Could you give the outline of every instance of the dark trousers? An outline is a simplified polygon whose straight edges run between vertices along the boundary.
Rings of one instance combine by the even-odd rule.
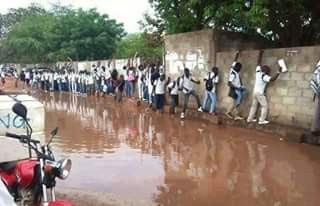
[[[184,94],[184,105],[183,110],[184,114],[186,112],[189,101],[189,97],[192,96],[194,96],[197,102],[198,108],[201,107],[200,101],[199,97],[193,89],[191,92]]]
[[[178,105],[179,100],[179,96],[177,95],[170,95],[171,99],[171,107],[172,111],[175,111],[175,109]]]
[[[157,110],[163,110],[165,99],[165,95],[163,94],[156,94],[155,97],[156,106]]]
[[[116,96],[115,97],[118,102],[121,102],[122,101],[123,91],[118,90]]]

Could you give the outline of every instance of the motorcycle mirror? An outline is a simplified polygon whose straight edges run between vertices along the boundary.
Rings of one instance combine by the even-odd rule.
[[[51,131],[51,136],[56,136],[59,130],[59,128],[57,127]]]
[[[54,138],[57,134],[59,130],[59,128],[57,127],[51,131],[51,137],[48,143],[46,144],[49,146],[53,140]]]
[[[13,107],[12,106],[12,111],[17,115],[25,120],[27,119],[27,108],[21,103],[15,103]]]

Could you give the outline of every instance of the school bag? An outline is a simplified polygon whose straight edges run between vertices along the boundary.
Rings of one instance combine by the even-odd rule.
[[[211,78],[210,77],[210,71],[208,74],[208,78],[205,84],[206,89],[207,91],[211,91],[212,90],[214,85],[213,84],[213,79],[214,77],[215,79],[215,74],[213,78]]]
[[[228,96],[234,99],[237,99],[237,95],[234,88],[233,87],[229,87],[229,91]],[[236,75],[234,71],[230,72],[234,75]]]

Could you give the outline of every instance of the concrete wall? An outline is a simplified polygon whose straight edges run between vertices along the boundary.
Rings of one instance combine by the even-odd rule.
[[[106,68],[109,64],[110,66],[110,68],[117,68],[115,69],[120,70],[125,66],[131,65],[138,66],[142,63],[140,62],[142,62],[140,58],[136,58],[134,59],[118,59],[106,60],[88,61],[74,62],[72,63],[72,67],[78,71],[83,70],[91,71],[92,69],[92,65],[97,65],[98,62],[100,62],[101,66],[105,66]],[[71,64],[68,62],[57,62],[56,65],[59,68],[63,68],[61,67]]]
[[[262,63],[271,66],[273,74],[278,69],[277,60],[284,57],[290,72],[281,75],[277,81],[270,84],[267,89],[267,93],[270,108],[269,119],[278,123],[305,128],[310,128],[314,112],[313,94],[309,86],[309,82],[313,73],[314,67],[319,60],[320,46],[316,47],[283,48],[279,49],[266,49],[264,53]],[[224,112],[231,104],[232,100],[228,95],[229,89],[227,85],[229,69],[235,55],[235,52],[239,47],[244,48],[244,39],[239,39],[233,38],[228,41],[230,37],[217,35],[218,37],[212,38],[214,32],[209,30],[204,31],[173,35],[166,38],[166,61],[167,71],[170,76],[176,76],[181,73],[183,62],[190,68],[195,77],[201,80],[207,75],[208,69],[214,65],[219,66],[220,72],[220,82],[218,86],[218,111]],[[243,69],[241,73],[244,85],[248,88],[249,94],[241,108],[242,115],[247,116],[249,111],[252,99],[252,92],[255,80],[255,68],[257,64],[258,55],[259,51],[253,49],[264,48],[263,44],[255,44],[249,41],[247,47],[252,49],[242,51],[239,60],[243,65]],[[196,88],[202,99],[204,91],[204,82]],[[195,102],[192,98],[191,105],[195,108]],[[193,58],[187,55],[194,54]]]
[[[201,77],[209,67],[216,64],[216,56],[217,52],[230,51],[239,50],[264,48],[267,44],[266,42],[256,38],[253,40],[244,35],[236,33],[227,32],[208,29],[209,30],[204,30],[193,32],[184,33],[172,35],[167,35],[165,38],[165,63],[168,70],[172,75],[176,75],[180,74],[183,69],[183,63],[185,63],[186,67],[192,70]]]

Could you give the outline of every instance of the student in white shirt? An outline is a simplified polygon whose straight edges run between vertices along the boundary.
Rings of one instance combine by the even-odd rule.
[[[29,86],[30,80],[30,75],[31,77],[30,72],[28,69],[25,73],[25,75],[26,85]]]
[[[183,111],[181,114],[181,119],[184,119],[185,117],[185,112],[186,112],[190,96],[194,96],[197,102],[198,107],[198,111],[201,112],[203,111],[201,106],[199,97],[196,93],[193,87],[193,83],[200,84],[200,81],[197,81],[193,79],[189,69],[185,67],[184,72],[184,73],[180,80],[180,88],[182,88],[184,95],[184,104]]]
[[[202,108],[206,108],[206,106],[209,99],[211,103],[210,105],[210,109],[209,112],[212,114],[216,113],[215,112],[217,100],[216,89],[216,85],[218,84],[219,80],[218,72],[219,72],[218,68],[217,67],[213,67],[206,77],[204,79],[206,88],[205,95]]]
[[[159,78],[157,78],[154,82],[154,88],[155,98],[156,108],[159,112],[163,112],[163,110],[165,102],[165,93],[166,85],[167,83],[165,79],[165,75],[162,73],[161,73]]]
[[[94,77],[92,73],[89,73],[88,76],[89,91],[89,95],[92,95],[94,92]]]
[[[253,100],[249,115],[247,122],[256,122],[255,116],[257,111],[258,105],[259,104],[261,108],[261,116],[260,116],[258,124],[262,125],[270,123],[266,119],[268,111],[268,105],[267,98],[265,94],[265,90],[268,83],[276,80],[279,76],[281,70],[281,66],[280,68],[276,75],[272,77],[268,74],[270,74],[270,69],[267,65],[261,66],[260,67],[261,63],[262,57],[263,52],[261,51],[259,55],[258,64],[257,68],[256,69],[256,77],[254,89],[253,94]]]
[[[106,67],[108,68],[105,68],[104,76],[105,82],[107,88],[106,93],[109,94],[111,92],[112,88],[112,82],[110,68]]]
[[[239,110],[240,106],[244,99],[247,93],[246,89],[243,85],[241,79],[240,73],[242,66],[241,62],[237,62],[240,53],[238,51],[235,58],[235,59],[231,67],[229,76],[229,80],[228,85],[230,88],[229,96],[233,99],[233,103],[228,110],[226,114],[226,116],[235,120],[241,120],[244,118],[239,115]]]
[[[170,82],[167,87],[169,91],[169,94],[171,98],[171,105],[170,112],[171,114],[175,114],[176,112],[176,107],[178,106],[179,100],[179,96],[178,94],[179,90],[179,86],[180,78],[176,79],[178,80],[170,81],[170,77],[168,80],[168,82]]]
[[[146,74],[146,80],[148,92],[148,95],[149,107],[152,107],[153,101],[154,103],[153,92],[153,87],[152,74],[154,73],[155,69],[153,66],[149,66],[147,69]]]
[[[142,65],[141,64],[138,68],[138,92],[139,100],[143,100],[144,99],[144,95],[145,81],[145,75],[144,66]]]

